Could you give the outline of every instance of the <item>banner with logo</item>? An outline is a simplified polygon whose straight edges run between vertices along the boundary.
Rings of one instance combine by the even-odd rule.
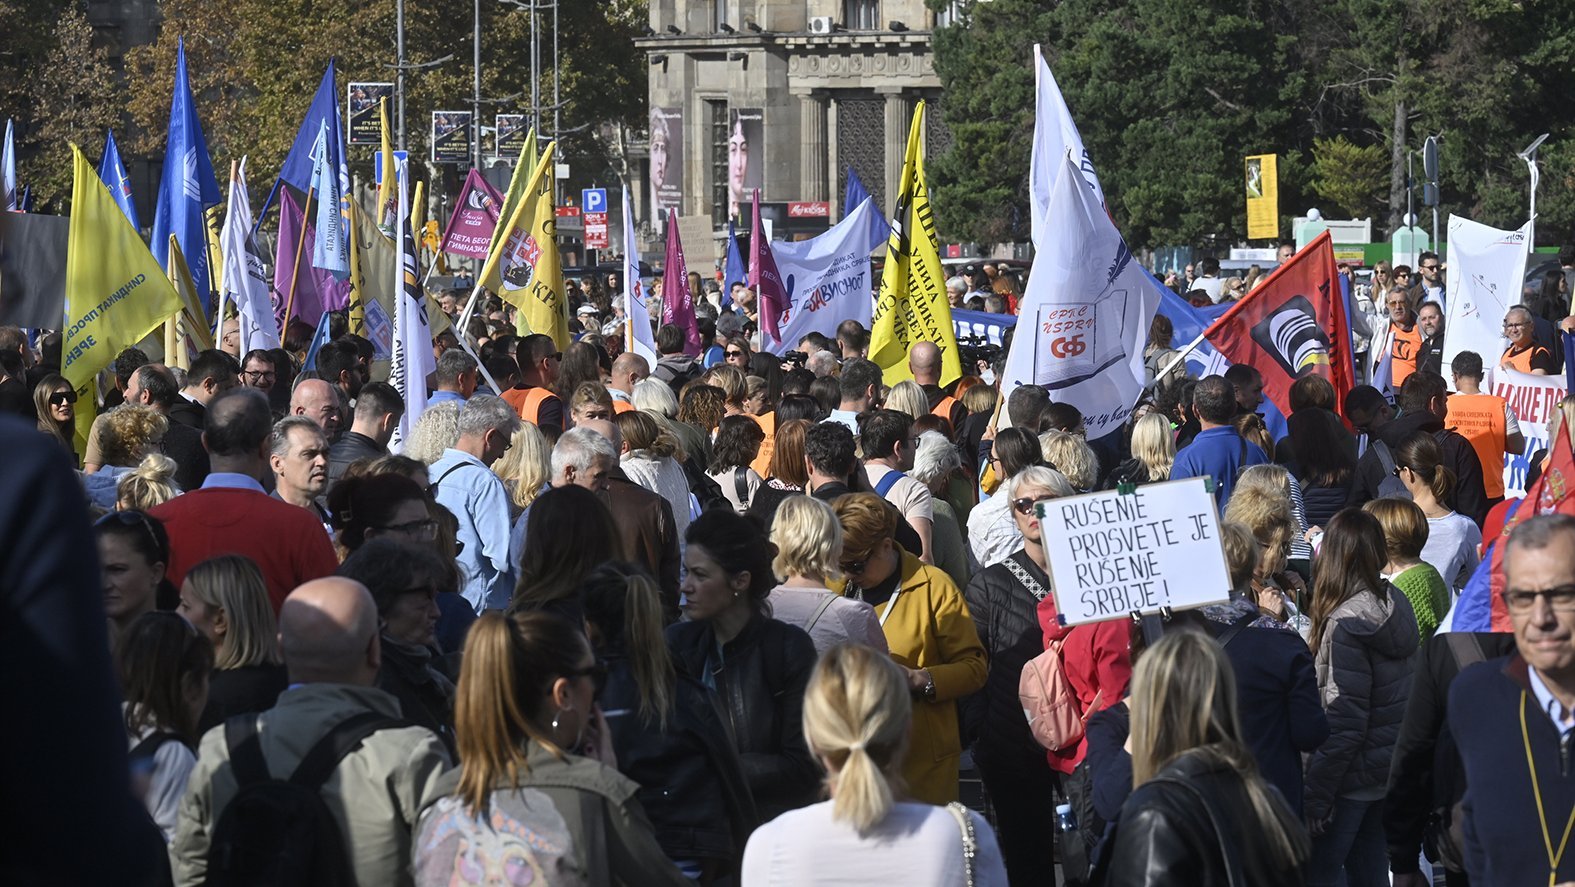
[[[382,82],[353,82],[348,85],[346,115],[349,145],[378,145],[380,141],[380,128],[379,109],[381,100],[386,98],[393,102],[395,84]]]
[[[510,159],[520,155],[525,145],[528,133],[528,114],[495,114],[495,156],[500,159]]]
[[[471,169],[442,238],[439,251],[463,257],[485,260],[499,217],[502,197],[475,169]]]
[[[1456,355],[1462,351],[1473,351],[1481,356],[1486,378],[1484,387],[1496,380],[1498,362],[1507,344],[1502,334],[1502,325],[1508,308],[1521,302],[1528,247],[1530,222],[1515,231],[1501,230],[1451,214],[1448,224],[1448,265],[1446,273],[1446,316],[1443,367],[1448,368]]]
[[[649,127],[649,164],[650,200],[648,211],[653,220],[666,219],[668,210],[682,211],[684,155],[683,122],[683,109],[679,107],[652,107]]]
[[[1143,349],[1160,298],[1081,173],[1071,150],[1062,156],[1063,170],[1055,179],[1044,238],[1035,257],[1026,292],[1019,307],[1020,323],[1033,324],[1015,335],[1006,362],[1001,394],[1006,398],[1018,385],[1035,384],[1047,388],[1053,401],[1068,403],[1081,410],[1089,439],[1096,439],[1122,426],[1145,385]]]
[[[1519,428],[1526,441],[1523,454],[1506,454],[1504,458],[1504,472],[1505,498],[1524,496],[1532,456],[1550,448],[1548,423],[1566,392],[1566,380],[1561,376],[1538,376],[1500,368],[1495,373],[1493,385],[1483,389],[1503,399],[1514,411],[1519,421]]]
[[[1279,220],[1277,174],[1277,155],[1272,154],[1246,156],[1245,161],[1245,175],[1247,234],[1248,239],[1277,239],[1279,235]]]
[[[472,113],[468,111],[433,111],[432,115],[430,161],[436,163],[470,164],[472,156],[471,135]]]
[[[848,319],[857,320],[867,328],[870,324],[872,308],[871,254],[880,242],[873,201],[867,198],[836,225],[814,238],[795,242],[780,241],[772,244],[778,271],[789,300],[789,308],[779,319],[779,341],[764,340],[762,344],[765,349],[777,354],[796,349],[800,339],[811,332],[819,332],[835,340],[837,326]]]

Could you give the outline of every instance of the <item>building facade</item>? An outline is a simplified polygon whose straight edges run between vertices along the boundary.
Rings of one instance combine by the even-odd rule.
[[[775,222],[777,240],[806,235],[837,219],[849,168],[886,210],[897,187],[911,116],[918,101],[939,95],[941,84],[934,70],[930,39],[937,17],[919,0],[650,0],[650,35],[637,41],[648,57],[651,124],[646,163],[635,165],[646,177],[640,214],[643,230],[652,231],[651,221],[673,211],[684,217],[709,217],[714,231],[724,231],[729,215],[748,220],[750,194],[757,187]],[[937,114],[927,117],[929,152],[941,149],[947,140]]]

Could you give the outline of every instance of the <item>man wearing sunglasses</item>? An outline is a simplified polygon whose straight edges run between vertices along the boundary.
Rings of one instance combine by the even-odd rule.
[[[1462,806],[1465,865],[1471,884],[1510,884],[1575,881],[1575,854],[1566,853],[1558,835],[1569,833],[1566,823],[1575,818],[1575,781],[1571,781],[1571,747],[1575,732],[1575,519],[1565,513],[1531,517],[1511,532],[1504,559],[1504,589],[1493,609],[1507,611],[1514,632],[1515,653],[1465,668],[1449,688],[1447,720],[1465,772],[1466,789]]]
[[[501,393],[502,398],[514,408],[522,420],[538,426],[551,440],[561,435],[565,427],[563,402],[552,390],[557,381],[558,369],[562,356],[551,337],[541,334],[531,334],[519,342],[516,358],[519,364],[522,382],[517,386]]]
[[[1442,311],[1447,309],[1445,282],[1441,262],[1437,252],[1425,251],[1419,254],[1418,264],[1419,278],[1415,286],[1418,302],[1436,301]]]

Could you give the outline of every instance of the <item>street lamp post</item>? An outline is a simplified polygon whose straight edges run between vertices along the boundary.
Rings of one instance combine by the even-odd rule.
[[[1530,196],[1528,230],[1528,251],[1535,250],[1535,226],[1536,212],[1535,205],[1536,195],[1539,179],[1539,172],[1536,160],[1536,153],[1541,144],[1549,137],[1550,133],[1544,133],[1516,155],[1527,164],[1530,181]]]
[[[481,5],[480,0],[474,0],[473,59],[473,141],[472,150],[473,168],[480,170],[482,166],[482,132],[483,128],[481,112]]]

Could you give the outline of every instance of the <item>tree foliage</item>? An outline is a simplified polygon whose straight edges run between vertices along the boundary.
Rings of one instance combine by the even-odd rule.
[[[33,110],[34,125],[30,127],[22,144],[38,149],[27,179],[38,211],[59,212],[68,202],[72,186],[72,158],[68,146],[74,142],[91,153],[105,130],[120,118],[110,69],[103,48],[93,46],[93,31],[80,7],[68,4],[54,24],[51,55],[24,80],[24,88]]]
[[[1330,218],[1369,218],[1381,204],[1387,204],[1387,185],[1389,161],[1381,147],[1377,145],[1358,146],[1341,134],[1331,138],[1315,138],[1313,145],[1313,174],[1312,189],[1319,199],[1341,215]]]

